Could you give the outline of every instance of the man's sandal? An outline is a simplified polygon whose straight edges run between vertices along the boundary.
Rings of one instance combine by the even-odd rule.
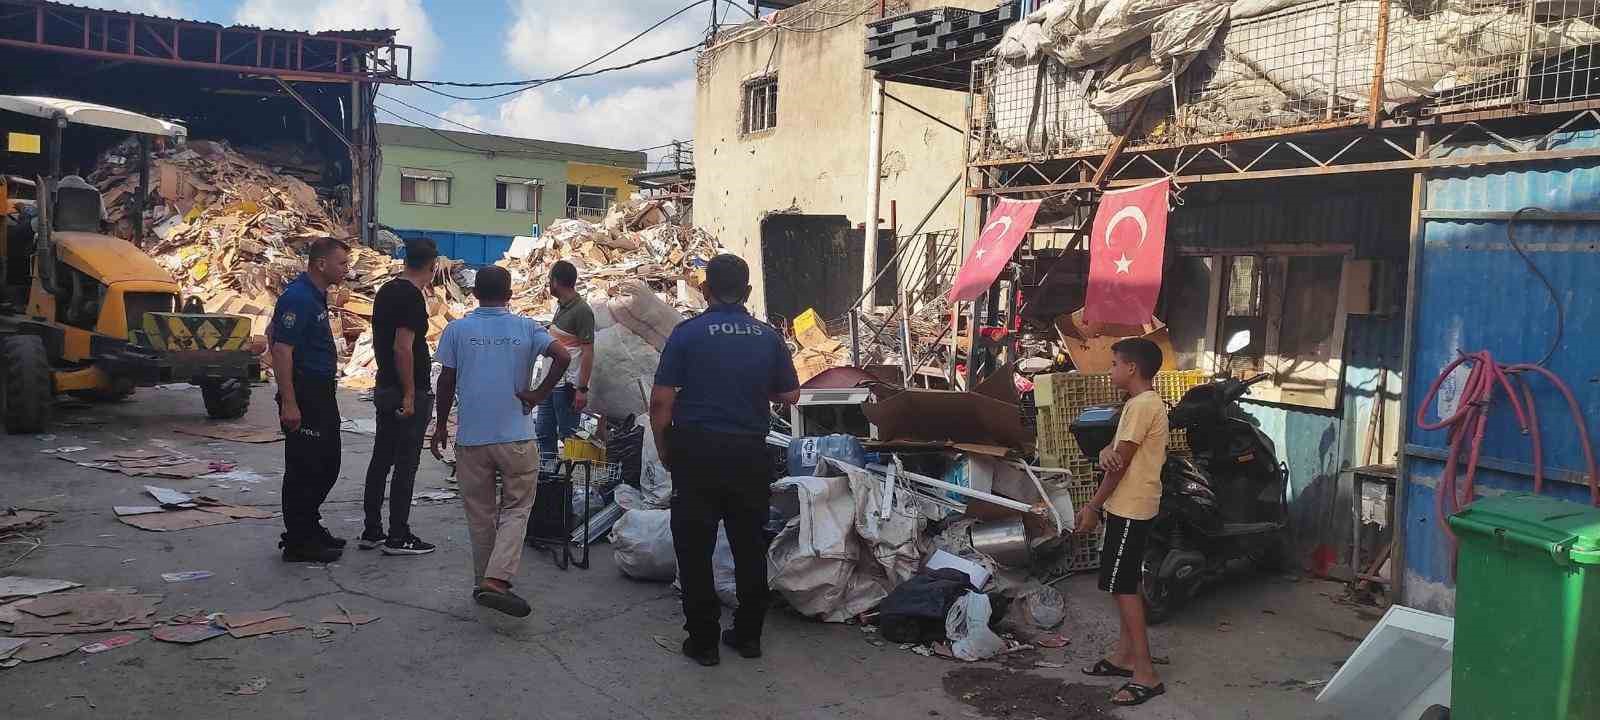
[[[1110,677],[1131,678],[1134,674],[1132,670],[1117,666],[1102,658],[1095,665],[1081,670],[1084,675],[1095,677]]]
[[[1164,682],[1151,687],[1129,681],[1123,685],[1113,695],[1111,701],[1114,705],[1123,706],[1134,706],[1142,704],[1154,697],[1164,694],[1165,690]],[[1123,700],[1118,697],[1124,692],[1132,697],[1127,700]]]

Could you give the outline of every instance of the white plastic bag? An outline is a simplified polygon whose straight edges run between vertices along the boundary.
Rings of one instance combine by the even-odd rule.
[[[666,508],[670,506],[672,490],[672,480],[670,471],[661,463],[656,448],[648,416],[641,416],[636,423],[644,429],[641,456],[640,490],[644,504],[649,507],[658,508]]]
[[[972,661],[983,660],[994,656],[1005,649],[1005,641],[987,627],[993,611],[987,595],[969,591],[952,606],[946,620],[946,635],[952,644],[952,653],[961,660]]]
[[[670,524],[670,510],[644,509],[626,511],[612,528],[610,538],[615,550],[615,563],[626,576],[643,580],[670,581],[676,577],[676,560]]]

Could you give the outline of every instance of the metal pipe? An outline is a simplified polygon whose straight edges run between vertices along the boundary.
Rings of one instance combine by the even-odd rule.
[[[1403,418],[1408,413],[1412,403],[1411,377],[1415,370],[1414,353],[1415,349],[1418,275],[1425,241],[1425,221],[1422,216],[1427,204],[1427,173],[1420,170],[1414,174],[1411,198],[1411,215],[1403,339],[1400,412]],[[1405,564],[1406,518],[1405,498],[1408,493],[1408,474],[1411,464],[1408,453],[1404,451],[1411,429],[1410,423],[1404,423],[1400,441],[1402,449],[1397,460],[1397,477],[1393,499],[1395,520],[1393,537],[1392,572],[1396,602],[1405,602]],[[1430,136],[1427,127],[1418,131],[1415,147],[1416,158],[1424,159],[1430,150]]]
[[[133,218],[135,244],[143,243],[144,235],[144,216],[149,194],[151,144],[149,135],[139,134],[138,139],[140,158],[138,181],[138,188]]]
[[[1379,0],[1378,9],[1378,22],[1376,36],[1376,52],[1373,81],[1370,89],[1368,126],[1375,129],[1382,118],[1387,54],[1387,43],[1389,31],[1390,0]]]
[[[847,314],[848,318],[849,336],[850,362],[852,366],[859,367],[861,362],[859,324],[858,310],[853,305]]]
[[[914,353],[911,343],[911,334],[909,322],[910,307],[903,287],[899,291],[900,307],[901,361],[905,388],[912,387],[913,379],[911,362]]]
[[[285,81],[280,77],[274,76],[272,79],[306,110],[314,118],[327,129],[349,150],[353,149],[352,143],[346,135],[329,121]]]
[[[865,241],[862,276],[862,297],[858,302],[863,310],[869,310],[873,307],[872,290],[876,282],[877,261],[878,217],[881,187],[881,163],[884,85],[883,81],[874,79],[870,99],[867,171]]]

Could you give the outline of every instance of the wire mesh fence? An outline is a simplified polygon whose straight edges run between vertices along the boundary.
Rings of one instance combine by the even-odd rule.
[[[972,137],[977,159],[994,160],[1046,157],[1104,149],[1125,131],[1131,143],[1190,142],[1240,133],[1354,122],[1369,117],[1376,102],[1389,114],[1425,115],[1516,105],[1562,103],[1600,98],[1600,4],[1592,0],[1395,0],[1386,6],[1375,0],[1282,1],[1253,4],[1271,10],[1247,17],[1233,16],[1204,51],[1164,91],[1155,93],[1136,127],[1128,128],[1133,102],[1109,110],[1093,108],[1088,100],[1107,75],[1106,66],[1069,69],[1052,60],[1022,65],[988,59],[974,66],[974,92],[981,97],[973,115]]]

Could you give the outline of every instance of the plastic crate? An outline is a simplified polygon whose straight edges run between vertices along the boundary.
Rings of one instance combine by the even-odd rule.
[[[1088,406],[1120,404],[1125,398],[1112,384],[1109,374],[1057,373],[1035,377],[1034,401],[1037,405],[1037,442],[1040,466],[1070,470],[1072,478],[1066,485],[1076,507],[1082,507],[1093,495],[1100,481],[1100,475],[1092,459],[1083,457],[1070,430],[1071,422]],[[1069,572],[1079,572],[1099,568],[1101,529],[1091,533],[1074,533],[1070,547],[1059,568]],[[1176,403],[1187,390],[1210,380],[1204,371],[1162,371],[1157,374],[1154,385],[1157,392],[1169,404]],[[1185,432],[1176,429],[1169,434],[1168,455],[1188,456],[1190,451]]]

